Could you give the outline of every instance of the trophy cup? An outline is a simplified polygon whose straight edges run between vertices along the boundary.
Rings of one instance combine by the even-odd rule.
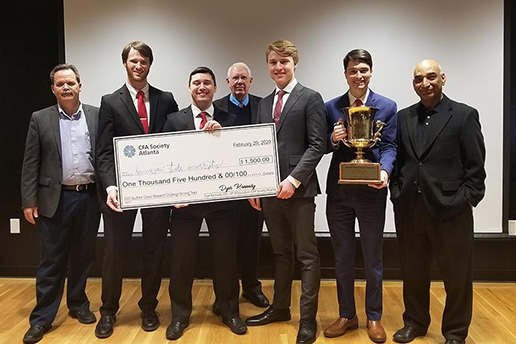
[[[380,164],[372,162],[364,157],[365,149],[373,147],[380,140],[381,130],[386,124],[378,120],[374,121],[374,115],[379,109],[374,107],[360,106],[362,107],[349,107],[342,109],[346,112],[347,126],[347,137],[341,141],[348,147],[356,149],[356,158],[349,162],[344,162],[340,163],[339,184],[381,184],[380,169]],[[334,125],[343,125],[342,119]],[[374,133],[374,127],[378,128]]]

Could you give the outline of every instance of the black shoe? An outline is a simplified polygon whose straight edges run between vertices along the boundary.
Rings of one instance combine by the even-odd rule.
[[[245,320],[245,323],[249,326],[259,326],[264,325],[275,322],[283,321],[287,321],[291,320],[290,308],[280,310],[272,308],[272,306],[262,313],[255,316],[250,317]]]
[[[317,324],[315,320],[301,320],[300,322],[298,334],[296,340],[296,344],[311,344],[315,342],[317,334]]]
[[[404,327],[396,332],[393,336],[394,341],[401,343],[408,343],[412,341],[417,337],[426,335],[426,331],[418,330],[412,327],[408,326],[404,326]]]
[[[257,291],[259,292],[249,293],[243,292],[242,295],[243,298],[248,300],[254,305],[258,307],[264,308],[269,306],[269,301],[262,291]]]
[[[465,344],[465,340],[448,339],[446,339],[445,344]]]
[[[189,323],[187,322],[174,321],[167,327],[166,332],[166,338],[169,340],[175,340],[179,339],[182,335],[185,328],[188,327]]]
[[[96,326],[95,330],[95,334],[97,338],[101,339],[110,337],[112,335],[114,323],[116,322],[116,316],[106,315],[102,315],[99,321]]]
[[[215,302],[212,307],[212,311],[215,315],[219,316],[221,315],[221,311],[220,306],[217,302]]]
[[[89,310],[74,311],[70,310],[69,311],[68,313],[70,317],[71,317],[78,320],[80,323],[85,324],[91,324],[96,322],[96,318],[94,314],[94,313]]]
[[[39,325],[34,325],[29,328],[29,329],[25,334],[23,338],[23,343],[27,344],[36,343],[40,341],[43,337],[44,333],[46,333],[50,328],[51,327],[46,327]]]
[[[141,326],[143,330],[148,332],[156,330],[159,326],[160,325],[159,318],[159,313],[153,310],[147,310],[141,312],[142,321],[142,325]]]
[[[245,334],[247,331],[247,327],[243,320],[240,317],[236,316],[238,317],[226,318],[222,320],[224,324],[228,326],[232,332],[236,334],[241,335]]]

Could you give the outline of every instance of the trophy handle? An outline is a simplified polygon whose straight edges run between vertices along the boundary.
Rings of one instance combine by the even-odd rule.
[[[334,123],[334,127],[339,126],[343,126],[346,130],[343,118],[341,118],[336,122]],[[345,139],[340,140],[343,144],[350,148],[354,148],[353,147],[350,142],[347,138]],[[346,132],[347,134],[347,129]]]
[[[384,127],[385,125],[385,123],[379,120],[376,121],[376,126],[378,129],[375,133],[373,139],[372,138],[373,146],[379,141],[381,141],[381,131]]]

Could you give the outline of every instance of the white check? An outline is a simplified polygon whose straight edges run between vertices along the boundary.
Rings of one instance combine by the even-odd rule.
[[[198,131],[187,131],[123,137],[114,138],[114,146],[116,173],[120,205],[122,209],[130,209],[241,199],[256,197],[274,196],[279,183],[279,171],[277,153],[277,146],[274,123],[224,128],[212,132]]]

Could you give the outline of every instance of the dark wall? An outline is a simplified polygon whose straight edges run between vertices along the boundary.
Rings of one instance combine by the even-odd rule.
[[[508,219],[516,219],[516,66],[514,66],[514,61],[516,54],[514,50],[516,47],[516,7],[512,0],[505,0],[505,26],[504,47],[505,51],[504,58],[504,131],[504,161],[509,163],[504,163],[504,197],[503,201],[504,209],[504,226],[507,226]]]
[[[43,0],[35,1],[19,0],[17,1],[1,1],[0,8],[3,17],[0,21],[1,35],[0,62],[0,140],[1,144],[0,155],[0,181],[0,268],[7,266],[21,267],[20,274],[34,271],[33,267],[37,262],[38,256],[36,228],[28,224],[22,217],[20,192],[20,177],[24,146],[29,120],[32,112],[55,103],[55,99],[50,90],[49,72],[57,64],[64,60],[63,10],[62,0]],[[15,235],[9,234],[9,218],[21,218],[21,234]],[[25,267],[31,267],[28,271]]]
[[[25,221],[22,213],[19,186],[24,143],[31,112],[56,103],[50,89],[48,74],[53,66],[64,61],[63,0],[20,1],[3,1],[0,5],[0,11],[3,15],[0,24],[2,34],[0,56],[0,114],[2,121],[0,128],[0,162],[3,166],[0,172],[0,276],[35,276],[39,253],[36,228]],[[516,8],[509,0],[505,0],[505,6],[504,121],[505,138],[504,147],[504,205],[503,213],[504,235],[476,235],[475,242],[474,278],[478,280],[507,280],[516,281],[516,239],[507,236],[507,219],[516,219],[516,68],[511,68],[512,47],[516,46]],[[384,269],[386,278],[401,279],[399,264],[397,241],[394,235],[386,233],[384,243]],[[324,278],[334,277],[332,248],[330,238],[326,236],[318,239]],[[141,237],[135,237],[127,259],[126,276],[141,276]],[[208,277],[211,273],[210,245],[208,238],[203,237],[199,248],[198,277]],[[266,235],[262,240],[260,277],[273,277],[272,253],[269,239]],[[97,248],[98,261],[91,274],[99,277],[104,238],[99,238]],[[21,218],[21,234],[9,234],[9,218]],[[364,278],[363,261],[357,240],[357,277]],[[166,276],[169,255],[167,251],[164,270]],[[441,277],[434,272],[435,279]]]

